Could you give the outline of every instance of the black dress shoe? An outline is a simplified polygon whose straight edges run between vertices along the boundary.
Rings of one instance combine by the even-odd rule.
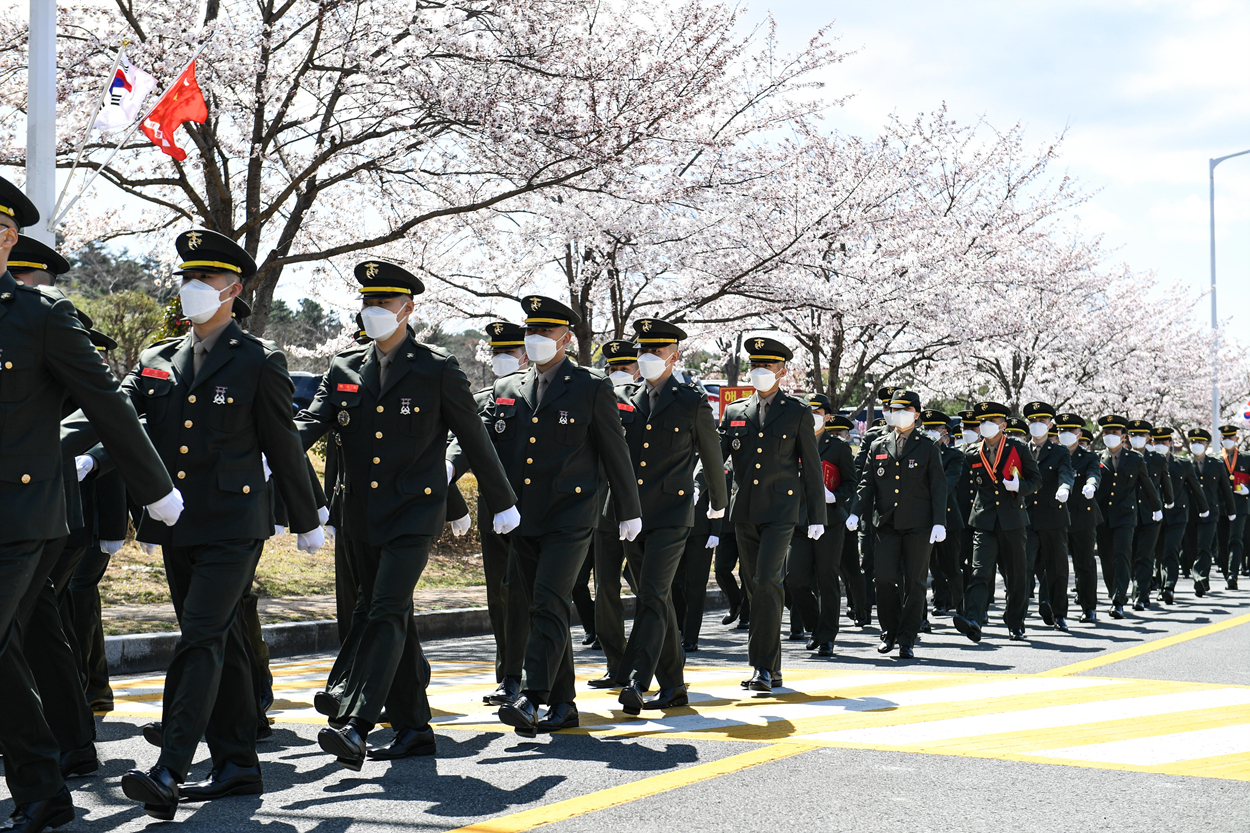
[[[830,657],[834,656],[834,643],[831,641],[826,641],[821,643],[820,643],[817,650],[818,656],[823,657]]]
[[[1097,623],[1097,616],[1096,611],[1092,609],[1084,610],[1079,620],[1080,623]]]
[[[1133,610],[1139,612],[1147,610],[1147,605],[1139,600],[1134,602],[1133,606]]]
[[[732,624],[738,617],[741,607],[741,603],[731,604],[728,612],[723,618],[722,616],[721,624],[726,626]]]
[[[953,617],[953,623],[958,631],[975,643],[980,643],[982,636],[981,629],[979,625],[960,614],[956,613]]]
[[[893,636],[882,634],[880,643],[877,647],[877,652],[881,654],[888,654],[893,650],[896,644],[895,638]]]
[[[1068,633],[1069,627],[1065,617],[1057,617],[1055,620],[1054,629]]]
[[[337,719],[341,708],[341,701],[339,697],[326,691],[319,691],[314,694],[313,703],[314,708],[318,713],[328,717]]]
[[[643,705],[643,709],[658,710],[688,706],[689,702],[686,685],[660,689],[655,697],[646,700]]]
[[[602,651],[603,649],[600,640],[596,637],[590,646],[590,650],[595,651]]]
[[[914,651],[912,645],[901,645],[899,648],[899,653],[898,655],[900,659],[910,659],[914,658]]]
[[[1054,618],[1052,609],[1050,604],[1047,600],[1042,602],[1039,602],[1038,609],[1040,617],[1047,626],[1054,626]]]
[[[1124,619],[1125,615],[1123,611],[1123,606],[1120,604],[1115,604],[1111,607],[1110,616],[1114,619]]]
[[[89,702],[89,707],[93,712],[100,713],[105,713],[113,711],[115,707],[115,703],[113,697],[103,697],[94,699]]]
[[[535,704],[526,696],[522,694],[516,700],[500,707],[498,714],[500,720],[505,724],[513,727],[517,734],[531,738],[536,736],[537,712]]]
[[[14,831],[14,833],[37,833],[46,829],[60,827],[74,820],[75,812],[70,794],[65,786],[56,794],[49,798],[17,805],[7,824],[0,828],[0,831]]]
[[[773,683],[771,671],[757,667],[747,686],[748,690],[760,692],[771,692],[773,688]]]
[[[771,682],[773,688],[780,688],[783,680],[781,671],[771,672]],[[740,682],[740,687],[744,689],[750,689],[751,684],[755,677],[754,671],[752,677],[745,679]]]
[[[139,770],[132,770],[123,775],[121,781],[124,794],[129,798],[143,803],[145,813],[150,817],[166,821],[173,820],[179,798],[179,783],[175,775],[167,768],[161,765],[156,765],[146,772]]]
[[[1238,579],[1235,573],[1226,580],[1226,588],[1229,590],[1238,590]]]
[[[81,748],[62,753],[60,757],[60,768],[63,779],[86,776],[97,771],[100,765],[94,743],[89,743]]]
[[[616,681],[610,672],[605,672],[603,677],[589,681],[587,686],[597,689],[610,689],[621,688],[624,684]]]
[[[749,630],[750,628],[749,620],[742,618],[738,622],[736,629],[739,630]]]
[[[409,757],[434,755],[436,751],[436,740],[435,735],[431,727],[427,726],[421,730],[410,728],[400,729],[389,744],[383,747],[370,748],[367,752],[367,756],[374,760],[392,760]]]
[[[321,729],[318,734],[318,744],[323,751],[334,756],[340,765],[352,771],[359,772],[362,768],[366,751],[365,739],[355,727],[349,723],[341,726],[328,726]]]
[[[814,651],[818,649],[819,643],[813,638],[807,641],[805,648],[805,650],[810,651]]]
[[[162,745],[162,740],[163,730],[161,721],[154,721],[143,725],[141,729],[141,733],[145,741],[159,749]]]
[[[265,791],[259,765],[241,767],[228,761],[220,767],[212,770],[208,779],[202,781],[184,784],[180,790],[181,799],[191,802],[207,801],[234,795],[260,795]]]
[[[1161,600],[1166,604],[1171,605],[1175,603],[1174,592],[1172,589],[1164,589],[1161,594]]]
[[[514,677],[505,677],[503,681],[499,683],[495,691],[483,698],[486,705],[501,706],[514,700],[520,695],[520,680]]]
[[[623,707],[624,712],[629,715],[639,715],[644,705],[644,700],[642,691],[638,688],[636,682],[633,682],[623,687],[618,697],[618,701]]]
[[[931,624],[927,618],[923,620],[919,630],[921,633],[930,634],[932,633],[932,628]]]
[[[931,612],[934,617],[944,617],[951,614],[951,609],[946,605],[939,605],[935,604]]]
[[[1196,596],[1200,598],[1204,596],[1206,592],[1205,582],[1200,579],[1194,579],[1194,592]]]
[[[581,643],[582,645],[587,646],[592,645],[597,639],[597,635],[593,632],[589,632],[585,634],[585,635]]]
[[[1010,641],[1025,641],[1025,633],[1023,629],[1014,629],[1010,631],[1009,638]]]
[[[806,640],[807,636],[804,631],[791,631],[788,637],[788,641],[802,641]]]
[[[683,642],[682,646],[685,653],[694,653],[699,651],[698,641],[692,641],[690,642]]]
[[[548,733],[570,728],[576,728],[580,725],[578,711],[574,703],[561,703],[549,706],[541,720],[537,721],[535,727],[538,732]]]

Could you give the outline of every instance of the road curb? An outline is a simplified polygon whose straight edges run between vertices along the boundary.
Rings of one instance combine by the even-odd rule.
[[[170,632],[105,636],[105,651],[110,674],[121,675],[164,671],[169,667],[180,633]],[[276,623],[262,626],[263,637],[269,647],[271,659],[336,651],[340,644],[337,623],[331,619],[305,622]],[[484,635],[492,632],[487,607],[473,607],[419,612],[413,615],[422,640]],[[728,603],[723,591],[709,589],[706,597],[705,610],[727,609]],[[626,617],[633,617],[635,600],[632,596],[622,597]],[[580,619],[574,611],[573,623],[580,626]]]

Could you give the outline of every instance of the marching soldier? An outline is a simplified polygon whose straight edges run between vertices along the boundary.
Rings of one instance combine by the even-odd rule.
[[[1163,528],[1163,518],[1157,521],[1151,520],[1154,516],[1143,502],[1138,504],[1139,518],[1134,537],[1132,570],[1133,578],[1133,610],[1144,611],[1149,606],[1151,585],[1157,543]],[[1165,511],[1173,507],[1174,499],[1174,487],[1170,476],[1167,458],[1148,446],[1153,426],[1148,421],[1138,419],[1129,421],[1129,440],[1131,448],[1144,456],[1153,485],[1158,492]]]
[[[1097,621],[1098,576],[1095,549],[1097,526],[1102,523],[1102,515],[1095,497],[1104,473],[1098,456],[1081,442],[1084,423],[1084,418],[1072,413],[1060,413],[1055,418],[1055,426],[1058,430],[1058,442],[1068,450],[1074,472],[1074,493],[1068,501],[1069,522],[1068,542],[1075,579],[1077,601],[1082,612],[1079,622],[1092,623]],[[1063,593],[1066,600],[1066,585]]]
[[[605,472],[622,538],[632,540],[642,529],[637,486],[611,383],[600,373],[573,364],[564,354],[573,337],[571,327],[581,320],[579,315],[554,299],[533,295],[522,298],[526,329],[525,345],[531,368],[496,380],[493,397],[482,416],[518,499],[521,523],[512,536],[512,555],[530,597],[530,630],[526,648],[521,697],[499,708],[499,719],[524,736],[578,726],[571,635],[571,593],[600,517],[600,471]],[[544,704],[549,708],[540,719],[537,709]]]
[[[963,521],[959,543],[960,549],[960,563],[963,571],[965,599],[970,579],[974,536],[975,530],[969,522],[976,492],[976,487],[971,467],[965,460],[956,493],[956,498]],[[959,413],[961,425],[960,435],[963,442],[958,450],[962,453],[980,438],[979,430],[980,420],[976,418],[973,410],[967,409]]]
[[[1049,432],[1054,422],[1055,410],[1049,403],[1034,401],[1025,405],[1024,412],[1030,435],[1029,450],[1038,465],[1042,479],[1039,489],[1026,500],[1029,516],[1027,568],[1031,577],[1035,573],[1039,584],[1039,612],[1044,624],[1067,632],[1068,544],[1070,518],[1067,506],[1076,477],[1070,454],[1062,444],[1050,441]]]
[[[425,290],[419,279],[395,264],[373,260],[358,264],[355,270],[364,306],[361,316],[372,345],[352,347],[334,357],[310,406],[299,414],[295,422],[305,449],[332,429],[342,450],[343,502],[341,528],[357,580],[358,599],[347,643],[342,646],[332,676],[345,680],[337,703],[328,692],[320,709],[334,712],[318,736],[319,746],[349,770],[360,771],[366,754],[365,742],[385,705],[395,735],[389,746],[367,750],[377,761],[435,753],[435,743],[425,691],[429,674],[412,617],[412,592],[427,562],[430,545],[443,531],[449,486],[455,468],[445,460],[448,431],[454,432],[478,477],[485,504],[493,511],[495,531],[506,533],[517,520],[514,498],[481,422],[465,376],[454,356],[414,340],[406,324],[414,309],[414,297]]]
[[[1112,414],[1098,418],[1106,451],[1101,458],[1103,477],[1097,496],[1104,519],[1097,532],[1099,557],[1102,565],[1103,575],[1112,602],[1110,614],[1115,620],[1124,618],[1123,606],[1126,602],[1132,570],[1132,554],[1133,534],[1138,522],[1139,503],[1145,503],[1154,522],[1162,521],[1162,504],[1151,478],[1144,458],[1137,452],[1124,447],[1123,439],[1129,423],[1126,418]]]
[[[936,544],[934,549],[937,573],[941,576],[945,591],[942,608],[962,614],[964,610],[964,579],[960,556],[964,520],[957,501],[957,491],[964,472],[964,455],[950,444],[950,430],[958,420],[953,421],[941,411],[929,409],[921,412],[921,421],[927,435],[937,446],[942,459],[943,469],[947,484],[947,508],[945,519],[947,534],[944,540]],[[936,616],[939,599],[937,575],[934,580],[934,605]]]
[[[776,339],[757,337],[747,339],[751,383],[756,391],[751,397],[731,403],[725,410],[720,423],[723,453],[732,458],[736,488],[731,501],[729,520],[734,523],[742,568],[753,573],[754,579],[748,653],[753,675],[743,685],[750,690],[768,692],[781,684],[781,654],[780,633],[784,595],[783,583],[786,557],[793,532],[800,516],[800,504],[807,504],[807,536],[817,541],[823,533],[826,516],[821,468],[808,404],[781,391],[779,383],[786,374],[786,363],[794,357],[790,349]]]
[[[878,438],[871,445],[846,524],[848,529],[857,528],[860,513],[873,518],[878,613],[881,627],[880,653],[889,653],[897,642],[900,658],[912,658],[914,642],[924,615],[926,590],[925,585],[933,545],[946,539],[947,484],[941,456],[934,441],[914,430],[920,411],[920,399],[914,392],[896,389],[889,404],[894,431]]]
[[[1250,458],[1240,454],[1238,446],[1238,428],[1233,425],[1220,426],[1222,450],[1222,458],[1230,480],[1236,518],[1228,520],[1228,546],[1220,548],[1219,557],[1226,581],[1227,590],[1238,590],[1238,577],[1243,566],[1246,520],[1250,512]]]
[[[858,542],[858,533],[845,529],[845,515],[858,483],[855,473],[854,454],[850,453],[851,465],[851,477],[847,484],[843,467],[845,456],[840,452],[834,453],[842,459],[843,463],[835,463],[843,479],[843,487],[847,489],[847,497],[839,498],[841,509],[836,524],[831,524],[835,532],[843,539],[841,548],[842,552],[839,569],[842,585],[845,590],[848,614],[859,628],[865,627],[866,594],[863,571],[860,564]],[[855,424],[849,417],[835,412],[827,420],[826,433],[831,439],[845,446],[847,453],[851,451],[850,433]],[[822,448],[822,462],[829,452]]]
[[[1167,461],[1173,492],[1173,505],[1165,506],[1162,535],[1155,552],[1159,553],[1160,589],[1159,600],[1169,605],[1174,604],[1174,593],[1179,571],[1181,546],[1189,523],[1191,503],[1195,509],[1198,518],[1205,520],[1210,516],[1210,505],[1193,464],[1190,460],[1175,455],[1173,451],[1173,429],[1160,425],[1151,433],[1155,443],[1155,452],[1164,456]]]
[[[872,530],[872,519],[870,515],[860,521],[858,532],[858,550],[861,561],[865,584],[866,609],[860,613],[865,625],[871,622],[872,610],[876,602],[874,545],[875,539]],[[869,448],[878,437],[886,435],[892,428],[893,415],[889,406],[895,387],[885,386],[877,390],[877,397],[881,404],[883,417],[879,419],[870,420],[870,424],[860,440],[858,451],[855,457],[856,479],[857,483],[862,478],[864,469],[867,464]],[[870,419],[872,409],[865,417]]]
[[[618,699],[627,714],[638,715],[642,709],[663,709],[687,705],[681,637],[671,593],[673,579],[694,520],[696,459],[710,472],[722,472],[724,465],[714,419],[706,396],[696,385],[680,384],[673,378],[673,368],[680,357],[679,342],[687,337],[683,330],[658,318],[644,318],[634,323],[639,369],[644,382],[617,387],[618,408],[638,483],[638,492],[642,507],[643,532],[623,545],[635,585],[637,605],[632,630],[616,672],[617,682],[623,687]],[[722,518],[729,500],[723,479],[714,476],[707,486],[710,496],[708,519]],[[656,697],[643,701],[654,676],[660,687]]]
[[[724,517],[707,518],[710,505],[710,495],[704,470],[701,466],[696,469],[695,482],[697,496],[694,523],[687,538],[680,564],[674,579],[674,599],[681,635],[683,651],[687,654],[696,652],[706,605],[706,592],[715,550],[719,543]],[[731,481],[723,471],[712,475],[726,484],[725,493],[729,492]]]
[[[1209,507],[1232,522],[1236,518],[1234,496],[1226,467],[1221,460],[1212,458],[1209,452],[1212,436],[1206,429],[1190,429],[1187,433],[1190,451],[1194,459],[1194,467]],[[1191,568],[1195,595],[1202,598],[1210,589],[1209,574],[1213,560],[1216,535],[1216,517],[1209,516],[1204,518],[1199,516],[1196,526],[1196,557]]]
[[[1026,555],[1028,515],[1026,500],[1041,486],[1041,473],[1032,455],[1024,444],[1004,434],[1010,409],[997,402],[980,402],[974,409],[982,440],[970,445],[965,452],[966,462],[973,473],[976,493],[969,521],[974,530],[972,577],[965,595],[965,615],[953,617],[956,628],[975,643],[982,638],[981,622],[986,620],[986,606],[995,577],[996,567],[1001,563],[1007,591],[1005,619],[1011,641],[1024,640],[1024,620],[1027,610]]]

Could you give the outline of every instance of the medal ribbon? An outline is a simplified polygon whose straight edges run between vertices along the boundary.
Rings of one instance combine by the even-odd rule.
[[[992,482],[997,485],[996,469],[1001,459],[1004,448],[1006,444],[1005,436],[1000,439],[994,461],[993,466],[991,467],[984,453],[984,442],[982,442],[979,452],[980,459],[988,474]]]
[[[1230,475],[1232,475],[1236,466],[1239,451],[1235,446],[1234,448],[1231,460],[1226,453],[1224,461]]]

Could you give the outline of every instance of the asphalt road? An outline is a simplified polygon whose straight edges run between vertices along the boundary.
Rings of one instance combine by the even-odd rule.
[[[997,831],[1003,830],[1250,831],[1250,589],[1194,599],[1185,581],[1178,605],[1060,634],[1031,619],[1028,643],[1008,643],[1004,627],[991,625],[985,641],[974,647],[939,618],[910,663],[876,654],[877,629],[843,631],[831,661],[805,652],[802,643],[785,642],[786,688],[769,696],[751,696],[736,686],[745,675],[745,632],[722,627],[717,613],[708,615],[699,652],[688,658],[693,706],[645,722],[626,719],[611,695],[578,687],[583,729],[526,741],[498,723],[479,698],[492,687],[490,637],[433,642],[425,646],[436,671],[430,693],[440,737],[437,757],[367,764],[360,774],[340,769],[314,742],[320,722],[309,706],[331,658],[322,655],[276,666],[275,736],[260,747],[267,794],[180,807],[178,822],[195,830],[341,831],[450,830],[514,831],[542,825],[546,831],[800,830]],[[120,794],[119,776],[130,767],[152,765],[157,752],[140,738],[137,726],[159,710],[160,677],[117,679],[118,711],[100,720],[98,749],[105,766],[97,776],[72,782],[80,817],[67,831],[132,831],[158,824]],[[579,679],[601,675],[602,655],[578,646]],[[206,748],[191,777],[208,773]],[[379,728],[370,740],[384,744],[391,732]]]

